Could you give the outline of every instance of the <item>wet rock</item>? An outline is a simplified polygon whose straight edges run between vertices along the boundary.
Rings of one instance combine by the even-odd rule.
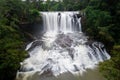
[[[25,72],[32,71],[35,70],[31,67],[32,68],[25,68],[21,67],[20,70],[20,72]]]
[[[78,18],[79,18],[83,16],[80,14],[76,14]]]
[[[68,52],[72,59],[74,59],[74,50],[75,49],[71,48],[66,49],[68,50]]]
[[[59,34],[58,37],[55,42],[59,45],[64,48],[65,47],[70,47],[71,46],[73,41],[70,37],[63,34]]]
[[[42,45],[44,43],[41,41],[37,41],[33,42],[31,46],[28,50],[28,51],[32,51],[35,47]]]
[[[62,14],[58,13],[59,16]]]
[[[74,64],[75,71],[79,71],[78,67],[75,65]]]
[[[48,76],[46,77],[50,76],[53,76],[53,74],[51,70],[49,69],[48,69],[42,73],[41,76],[46,76],[44,77]]]

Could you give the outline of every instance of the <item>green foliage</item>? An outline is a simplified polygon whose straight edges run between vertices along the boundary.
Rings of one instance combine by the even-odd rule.
[[[113,39],[112,34],[111,36],[109,31],[111,26],[110,22],[111,24],[112,19],[111,14],[110,16],[109,12],[105,11],[103,11],[96,9],[92,8],[94,7],[88,6],[85,11],[86,11],[86,25],[85,29],[86,33],[93,37],[94,39],[98,39],[97,40],[102,42],[108,47],[112,45],[114,41],[114,37]]]
[[[93,38],[99,40],[97,41],[101,41],[106,45],[108,46],[106,47],[112,47],[114,43],[119,44],[120,42],[120,34],[119,36],[120,28],[120,24],[118,20],[120,19],[120,17],[119,17],[117,12],[120,10],[118,10],[119,8],[119,2],[114,1],[116,2],[111,1],[113,0],[108,1],[100,0],[90,0],[89,3],[89,4],[86,8],[85,10],[86,14],[86,26],[83,27],[86,29],[84,29],[86,33],[93,37]],[[112,7],[108,7],[110,6],[110,2]],[[106,7],[108,8],[103,8]],[[113,8],[115,9],[112,9]]]
[[[120,33],[119,35],[120,29],[120,22],[119,24],[120,16],[119,11],[120,9],[119,4],[120,6],[120,1],[114,0],[90,0],[88,5],[85,10],[86,12],[86,22],[85,29],[84,29],[88,35],[92,36],[92,38],[102,42],[106,45],[107,49],[110,53],[111,57],[111,59],[106,61],[102,63],[100,63],[100,67],[99,68],[102,73],[107,80],[119,80],[120,78],[120,66],[119,68],[120,62],[120,45],[119,47],[120,41]],[[113,45],[116,44],[117,44],[117,46]]]
[[[63,0],[63,2],[59,2],[53,1],[48,0],[48,1],[44,3],[40,1],[36,1],[39,5],[38,4],[36,8],[41,11],[78,11],[85,8],[88,3],[89,0],[80,0],[82,1],[78,0]]]
[[[33,4],[34,3],[29,3],[25,2],[27,3],[20,1],[22,0],[3,0],[5,1],[0,1],[0,4],[2,4],[0,7],[1,7],[0,11],[1,13],[1,17],[5,18],[8,20],[4,22],[6,22],[6,26],[7,25],[13,24],[11,25],[15,24],[28,23],[34,22],[35,21],[38,16],[39,18],[39,11],[38,10],[33,7],[35,6],[29,6]],[[2,19],[1,21],[3,21]]]
[[[17,25],[21,24],[25,24],[32,23],[37,19],[38,20],[39,15],[39,11],[37,10],[35,6],[33,6],[33,3],[25,2],[24,2],[20,0],[0,0],[0,80],[11,80],[15,79],[16,73],[20,66],[19,62],[20,63],[24,59],[26,55],[26,51],[23,50],[23,45],[25,41],[23,40],[25,39],[24,35],[21,31],[20,27]]]
[[[120,54],[119,49],[120,51],[120,45],[116,46],[114,46],[113,51],[112,49],[111,56],[112,58],[109,60],[102,63],[101,63],[99,68],[102,73],[107,79],[108,80],[119,80],[120,78],[120,66],[119,68],[120,62]]]
[[[99,10],[95,10],[91,7],[87,7],[86,10],[87,24],[87,26],[91,27],[89,26],[96,27],[102,27],[110,25],[108,23],[110,22],[111,18],[110,14],[108,12]]]
[[[34,9],[33,9],[29,11],[29,14],[27,22],[28,21],[31,23],[35,22],[36,20],[37,22],[37,18],[38,18],[40,14],[38,10]]]
[[[27,3],[25,3],[20,0],[0,0],[0,80],[11,80],[15,79],[16,73],[20,66],[19,62],[20,63],[24,59],[26,55],[26,51],[23,50],[23,45],[25,41],[24,40],[24,35],[21,31],[21,30],[18,26],[19,24],[27,22],[32,22],[39,16],[39,12],[33,8],[30,7],[25,4]],[[31,17],[32,19],[32,20],[30,19]]]
[[[20,32],[19,32],[15,29],[10,26],[2,25],[0,25],[0,80],[8,80],[8,79],[10,80],[14,79],[17,71],[20,66],[19,63],[25,58],[25,54],[26,52],[22,49],[23,45],[23,40],[21,39],[23,39]]]

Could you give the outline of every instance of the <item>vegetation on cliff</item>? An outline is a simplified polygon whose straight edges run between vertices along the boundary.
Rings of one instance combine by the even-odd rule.
[[[0,80],[11,80],[15,79],[15,77],[16,73],[20,66],[20,62],[23,61],[23,60],[26,56],[26,50],[25,52],[23,48],[24,46],[25,40],[26,40],[22,30],[20,29],[19,25],[21,24],[30,23],[34,22],[39,15],[38,11],[35,9],[31,7],[25,3],[19,0],[0,0]]]
[[[104,43],[111,56],[111,59],[106,61],[102,63],[100,63],[100,67],[99,68],[101,72],[107,80],[119,80],[120,78],[120,70],[119,66],[120,60],[120,33],[119,35],[120,29],[120,22],[119,24],[120,18],[120,1],[116,0],[90,0],[88,5],[85,10],[86,12],[86,20],[85,29],[86,33],[92,37],[92,38],[102,42]]]

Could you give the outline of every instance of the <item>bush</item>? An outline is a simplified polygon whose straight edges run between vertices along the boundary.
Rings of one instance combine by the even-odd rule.
[[[119,68],[120,64],[120,54],[119,49],[120,51],[120,45],[116,45],[118,46],[114,46],[113,49],[113,51],[112,49],[110,55],[111,53],[111,59],[106,61],[102,63],[100,63],[100,65],[99,69],[105,77],[106,78],[108,79],[106,80],[119,80],[120,78],[120,66]]]
[[[27,52],[22,49],[23,45],[24,41],[23,43],[23,37],[22,39],[21,33],[10,26],[1,25],[0,28],[0,80],[13,80],[15,78],[17,70],[19,69],[20,65],[19,63],[25,58],[26,53]]]

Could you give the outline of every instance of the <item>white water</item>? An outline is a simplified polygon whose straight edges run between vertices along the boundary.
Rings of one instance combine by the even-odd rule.
[[[80,24],[81,18],[77,18],[77,16],[78,12],[41,12],[44,22],[44,30],[45,34],[43,36],[41,40],[37,40],[32,42],[27,46],[26,50],[28,50],[30,57],[21,62],[21,68],[18,74],[19,77],[19,74],[23,74],[32,75],[37,72],[40,75],[47,74],[57,76],[64,73],[69,72],[73,74],[81,74],[88,69],[94,69],[97,65],[98,63],[108,59],[110,59],[110,57],[106,51],[103,44],[99,42],[90,42],[88,41],[88,37],[83,34],[81,28],[81,22]],[[24,79],[22,80],[26,80],[28,79]]]
[[[42,16],[44,21],[43,20],[44,24],[44,31],[48,33],[56,33],[56,34],[60,32],[68,33],[72,33],[77,31],[81,32],[81,26],[80,22],[81,18],[77,18],[77,15],[74,14],[79,14],[79,12],[41,12]]]

